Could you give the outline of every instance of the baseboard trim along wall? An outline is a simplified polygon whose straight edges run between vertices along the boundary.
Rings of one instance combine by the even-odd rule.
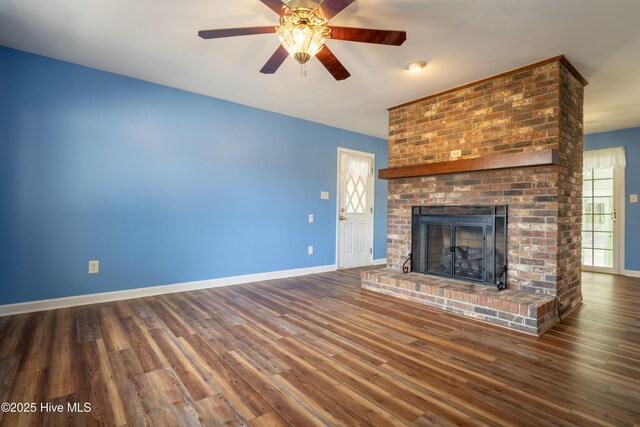
[[[634,277],[640,277],[640,271],[634,270],[624,270],[624,274],[625,276]]]
[[[373,265],[386,265],[387,261],[387,259],[385,258],[381,259],[377,259],[373,261]]]
[[[277,279],[294,277],[333,271],[336,271],[336,265],[321,266],[278,271],[221,278],[175,284],[132,289],[112,292],[82,295],[60,298],[4,305],[0,305],[0,317],[4,316],[64,308],[144,297],[181,292],[228,286]]]

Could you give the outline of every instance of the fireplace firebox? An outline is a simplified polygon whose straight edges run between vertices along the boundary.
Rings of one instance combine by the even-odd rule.
[[[507,206],[417,206],[412,208],[412,249],[410,260],[410,271],[471,281],[487,285],[493,285],[500,289],[506,288],[507,218]],[[409,268],[404,268],[407,273]]]

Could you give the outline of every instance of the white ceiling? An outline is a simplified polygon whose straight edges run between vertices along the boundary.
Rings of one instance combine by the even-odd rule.
[[[402,47],[393,47],[329,40],[327,44],[352,74],[348,80],[337,83],[315,59],[309,64],[307,78],[301,77],[300,68],[290,57],[275,75],[262,75],[259,70],[279,45],[277,36],[272,34],[203,41],[196,34],[201,29],[273,25],[277,23],[277,15],[257,0],[0,0],[0,44],[22,50],[338,127],[385,138],[387,134],[387,108],[391,106],[563,53],[573,62],[591,84],[586,88],[585,129],[587,133],[640,126],[640,0],[358,0],[330,21],[335,25],[407,31],[408,40]],[[421,74],[411,74],[402,68],[413,59],[425,59],[429,64]]]

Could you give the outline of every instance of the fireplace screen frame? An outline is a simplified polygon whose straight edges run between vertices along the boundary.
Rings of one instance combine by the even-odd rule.
[[[412,206],[412,249],[410,258],[411,264],[410,271],[419,273],[468,281],[480,284],[496,286],[500,289],[506,288],[508,207],[503,205],[500,206]],[[481,227],[482,233],[482,279],[456,275],[456,252],[459,247],[456,240],[457,227]],[[430,271],[429,256],[429,236],[427,235],[429,226],[450,227],[450,250],[452,254],[450,262],[450,271],[445,273]],[[424,241],[420,243],[420,229],[425,234]],[[498,244],[501,251],[502,259],[498,259]],[[499,235],[503,236],[501,242],[497,239]]]

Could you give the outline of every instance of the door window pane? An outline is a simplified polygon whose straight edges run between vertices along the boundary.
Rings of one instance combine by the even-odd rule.
[[[594,232],[593,235],[593,247],[599,249],[606,249],[613,250],[613,233],[608,233]]]
[[[339,167],[340,171],[340,185],[341,189],[340,200],[342,212],[349,214],[365,214],[368,210],[367,189],[369,178],[372,172],[371,165],[371,160],[367,157],[345,152],[340,153]]]
[[[585,213],[602,214],[610,214],[612,210],[612,197],[594,197],[586,199],[586,203],[583,208]]]
[[[593,266],[598,267],[611,268],[613,265],[613,251],[609,250],[593,249]]]
[[[593,180],[593,169],[585,169],[583,172],[583,180],[585,181],[589,181]]]
[[[593,181],[593,196],[605,196],[610,197],[613,193],[613,179],[607,179],[605,180],[597,180]]]
[[[607,214],[593,215],[593,230],[603,232],[613,232],[613,221],[612,217],[610,213]]]
[[[593,172],[593,179],[600,179],[613,178],[613,169],[594,169]]]
[[[365,214],[367,201],[366,200],[366,179],[361,176],[355,177],[350,174],[347,176],[346,189],[346,213],[351,214],[355,213],[358,214]]]

